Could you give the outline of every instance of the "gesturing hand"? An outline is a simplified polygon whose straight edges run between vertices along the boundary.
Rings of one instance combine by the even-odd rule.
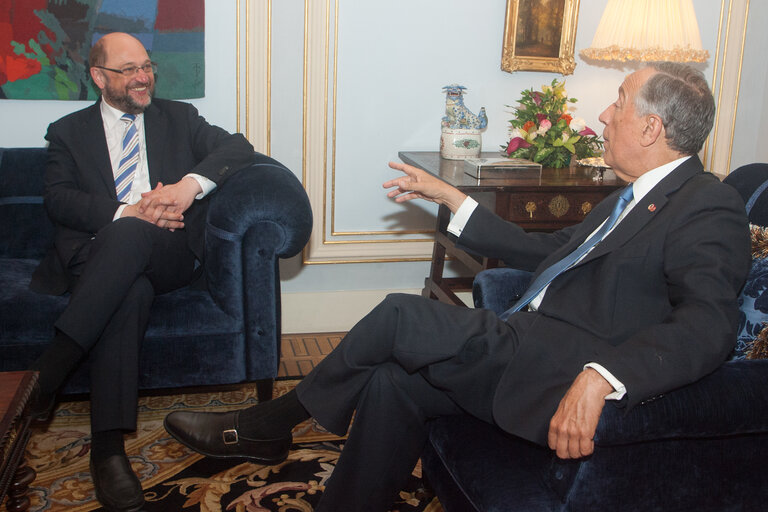
[[[389,162],[389,167],[404,172],[404,176],[387,181],[383,184],[384,188],[397,187],[387,193],[387,197],[394,198],[396,202],[403,202],[415,199],[422,199],[439,204],[445,204],[454,214],[467,196],[456,188],[428,173],[415,167],[403,163]]]
[[[610,384],[595,370],[588,368],[579,374],[561,401],[555,414],[551,420],[548,435],[548,444],[551,449],[556,451],[558,457],[564,459],[585,457],[594,451],[594,436],[601,413],[605,403],[605,396],[613,390]]]

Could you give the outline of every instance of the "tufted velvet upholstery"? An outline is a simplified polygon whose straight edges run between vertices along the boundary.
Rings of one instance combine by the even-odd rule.
[[[764,510],[768,501],[768,486],[765,482],[768,448],[768,360],[741,360],[726,361],[718,370],[694,384],[673,391],[628,411],[608,405],[604,410],[596,431],[594,455],[579,461],[561,461],[550,450],[509,435],[497,428],[468,416],[442,418],[431,422],[429,440],[422,459],[425,475],[437,493],[446,512],[612,511],[633,512],[664,511],[735,511],[743,512]],[[490,269],[476,275],[473,292],[476,306],[503,312],[526,288],[531,274],[515,269]],[[725,181],[738,189],[746,203],[758,187],[768,180],[768,164],[752,164],[732,172]],[[768,226],[768,191],[757,198],[749,214],[751,222]]]
[[[249,381],[271,382],[278,372],[280,331],[280,287],[278,259],[296,255],[307,242],[312,227],[312,216],[308,199],[301,184],[292,173],[278,162],[264,155],[256,154],[252,165],[228,179],[212,196],[206,230],[206,279],[208,290],[190,287],[155,297],[141,355],[140,388],[148,389],[227,384]],[[0,371],[26,369],[40,354],[52,336],[54,320],[66,305],[68,297],[38,294],[27,289],[32,272],[52,241],[53,228],[44,211],[42,197],[46,150],[42,148],[0,148]],[[88,391],[87,362],[67,382],[64,392],[79,393]],[[268,396],[270,384],[260,389]]]

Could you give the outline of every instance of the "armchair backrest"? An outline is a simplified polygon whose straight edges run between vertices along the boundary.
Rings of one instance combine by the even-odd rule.
[[[43,148],[0,148],[0,258],[12,258],[41,259],[52,243],[54,230],[43,205],[44,176],[47,156],[47,150]]]
[[[730,173],[723,181],[736,189],[742,197],[745,203],[748,212],[749,220],[752,224],[763,226],[768,226],[768,163],[754,163],[739,167]]]

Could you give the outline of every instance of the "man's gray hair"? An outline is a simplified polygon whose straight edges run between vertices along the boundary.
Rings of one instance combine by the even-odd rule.
[[[702,147],[713,126],[715,111],[714,98],[705,78],[701,72],[685,64],[669,62],[660,62],[649,65],[658,72],[647,80],[635,97],[635,108],[638,115],[656,114],[661,117],[666,133],[667,143],[671,148],[687,155],[696,154]]]

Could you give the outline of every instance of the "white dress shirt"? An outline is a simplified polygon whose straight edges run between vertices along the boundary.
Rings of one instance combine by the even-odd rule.
[[[151,185],[147,159],[143,113],[139,113],[134,121],[139,137],[139,161],[133,179],[130,192],[121,206],[116,210],[113,220],[120,218],[126,206],[135,204],[141,200],[141,194],[151,190]],[[112,169],[117,169],[122,155],[122,140],[129,126],[121,119],[124,113],[101,100],[100,107]],[[199,183],[203,192],[199,194],[194,199],[200,199],[204,197],[216,188],[216,184],[203,176],[194,173],[190,173],[185,176],[193,177]]]
[[[637,203],[664,178],[690,157],[686,156],[663,165],[641,175],[633,184],[633,200],[629,203],[607,235],[614,229]],[[468,197],[457,210],[447,228],[448,232],[458,237],[462,233],[465,226],[478,204],[474,199]],[[604,398],[608,399],[620,400],[626,393],[626,389],[622,382],[617,379],[606,369],[597,362],[589,362],[583,368],[591,368],[597,371],[612,385],[614,391]],[[530,303],[529,307],[535,311],[541,303],[548,287],[545,287]],[[604,222],[594,231],[599,230]],[[590,234],[585,240],[590,238]]]

